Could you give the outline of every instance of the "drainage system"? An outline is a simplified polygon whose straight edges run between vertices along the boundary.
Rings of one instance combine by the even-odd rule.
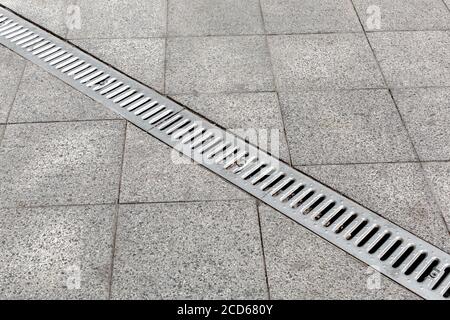
[[[0,6],[0,44],[38,65],[48,72],[107,107],[150,134],[282,213],[338,247],[354,256],[420,296],[429,299],[450,299],[450,255],[436,247],[293,168],[229,132],[222,129],[186,108],[167,98],[66,42],[4,8]]]

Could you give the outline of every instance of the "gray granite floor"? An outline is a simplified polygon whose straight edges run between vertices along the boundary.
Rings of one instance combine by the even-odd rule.
[[[0,0],[0,3],[29,18],[152,87],[239,134],[246,129],[276,130],[282,159],[448,252],[450,248],[450,34],[450,0],[167,0],[97,1],[79,0]],[[0,46],[0,218],[0,299],[139,299],[202,298],[285,299],[418,299],[414,294],[381,275],[379,287],[367,285],[376,276],[370,268],[206,170],[175,154],[167,147],[82,94],[8,50]],[[68,22],[79,17],[79,27]]]

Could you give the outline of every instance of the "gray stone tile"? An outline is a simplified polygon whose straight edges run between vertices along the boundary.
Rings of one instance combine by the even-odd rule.
[[[449,9],[450,11],[450,0],[444,0],[445,3]]]
[[[317,91],[312,91],[304,93],[280,93],[280,100],[284,115],[288,141],[292,158],[293,164],[327,164],[417,160],[411,143],[390,95],[386,89],[373,90]]]
[[[7,125],[0,150],[0,182],[0,203],[2,207],[74,204],[112,203],[117,201],[120,169],[123,145],[124,125],[122,121],[92,121],[88,122],[75,122]]]
[[[291,91],[315,89],[371,88],[384,86],[382,77],[364,34],[352,33],[354,34],[318,34],[306,35],[268,36],[278,91]]]
[[[450,88],[429,88],[425,89],[412,89],[394,90],[393,93],[394,98],[405,122],[410,135],[421,160],[450,160]]]
[[[41,0],[37,1],[23,0],[0,0],[0,3],[14,11],[38,24],[43,27],[57,34],[62,37],[66,37],[67,29],[66,23],[70,22],[74,17],[73,12],[70,6],[74,2],[69,0]]]
[[[266,206],[260,207],[261,225],[270,292],[272,299],[418,299],[415,295],[382,275],[378,278],[367,266],[291,220],[283,216],[274,210]],[[378,289],[367,285],[375,276],[380,280]]]
[[[285,139],[283,123],[278,102],[277,94],[274,92],[263,92],[261,93],[240,93],[218,94],[180,95],[174,97],[175,99],[209,119],[230,130],[245,139],[246,137],[252,143],[257,144],[264,150],[268,151],[273,155],[279,157],[284,160],[289,161],[289,157],[286,139]]]
[[[419,163],[399,163],[393,164],[385,163],[383,164],[372,164],[299,167],[299,169],[328,185],[361,204],[447,252],[450,252],[450,238],[437,205],[432,199]]]
[[[173,36],[200,35],[226,35],[249,34],[263,34],[264,32],[262,19],[260,9],[259,0],[177,0],[175,1],[169,1],[168,22],[168,33]]]
[[[270,60],[264,36],[243,36],[241,37],[211,37],[177,38],[168,39],[166,81],[166,92],[174,94],[198,92],[249,91],[274,91],[273,78],[271,71]]]
[[[306,33],[335,32],[355,32],[362,31],[358,18],[350,1],[344,0],[323,0],[319,1],[313,0],[261,0],[262,7],[266,29],[268,33],[275,34]]]
[[[112,206],[74,206],[72,207],[50,207],[7,209],[0,209],[0,214],[2,221],[0,228],[0,236],[2,240],[0,244],[0,299],[106,299],[108,295],[113,235],[113,220],[116,208]]]
[[[390,87],[433,86],[450,86],[450,31],[421,31],[419,32],[386,32],[388,33],[377,32],[368,34],[368,36],[387,82]]]
[[[245,201],[227,202],[212,202],[121,205],[118,225],[112,287],[112,298],[119,299],[258,299],[267,298],[267,293],[257,214],[254,201]]]
[[[163,93],[164,85],[164,70],[165,48],[165,40],[160,38],[152,38],[150,39],[128,39],[88,40],[73,40],[74,43],[100,59],[124,72],[134,78]]]
[[[79,6],[81,15],[81,29],[74,28],[68,32],[68,39],[99,38],[142,38],[160,36],[164,36],[166,32],[166,0],[130,0],[125,2],[120,0],[99,0],[95,1],[87,0],[77,0],[76,4]]]
[[[127,131],[125,152],[121,188],[120,199],[122,203],[137,202],[156,202],[179,201],[237,199],[249,198],[246,194],[214,174],[184,158],[170,148],[136,127],[129,125]]]
[[[369,31],[386,30],[441,30],[450,28],[450,14],[442,0],[379,0],[375,1],[371,0],[352,0],[365,29]],[[379,27],[373,24],[375,16],[373,11],[377,6],[381,15],[381,22]],[[370,6],[376,6],[373,10]]]
[[[4,131],[6,126],[4,125],[0,125],[0,144],[1,146],[1,142],[3,137]]]
[[[114,119],[119,118],[113,112],[79,92],[52,75],[48,73],[41,68],[29,62],[25,69],[23,79],[17,92],[16,98],[10,112],[9,123],[20,122],[61,121],[80,120],[103,119]]]
[[[0,62],[0,123],[6,123],[9,112],[18,88],[22,73],[26,62],[20,57],[14,53],[4,47],[0,46],[0,53],[1,57]]]
[[[448,205],[450,202],[450,162],[431,162],[427,163],[422,163],[424,169],[425,175],[435,196],[439,206],[442,212],[447,225],[448,230],[450,230],[450,208]]]

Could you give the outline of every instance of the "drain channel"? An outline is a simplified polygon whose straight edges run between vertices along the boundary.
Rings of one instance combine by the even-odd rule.
[[[25,58],[40,66],[48,72],[112,110],[158,139],[171,146],[222,177],[364,262],[372,266],[385,275],[426,299],[450,299],[450,256],[436,247],[287,165],[265,152],[213,124],[205,119],[82,51],[0,6],[0,43]]]

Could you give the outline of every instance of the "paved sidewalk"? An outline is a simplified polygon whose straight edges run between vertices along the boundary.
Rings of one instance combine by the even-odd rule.
[[[0,0],[4,4],[152,87],[239,134],[241,129],[279,130],[280,158],[450,253],[450,0],[132,0],[126,1],[110,0]],[[0,299],[24,298],[89,299],[159,298],[328,299],[418,299],[415,295],[382,275],[380,289],[366,285],[371,273],[367,266],[195,164],[176,164],[169,148],[64,83],[0,45],[0,218]],[[377,6],[382,14],[379,28],[373,29],[371,6]],[[74,25],[79,11],[80,28]]]

